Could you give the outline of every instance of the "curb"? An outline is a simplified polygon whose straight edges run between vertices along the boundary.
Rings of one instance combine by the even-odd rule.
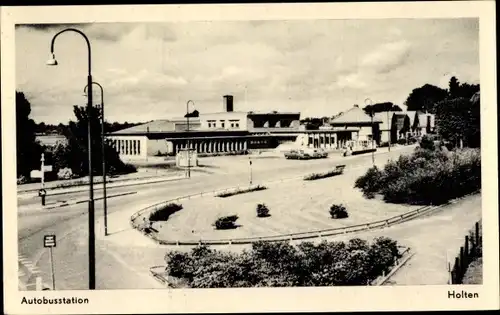
[[[132,183],[120,183],[113,185],[114,182],[107,182],[107,189],[124,187],[140,185],[157,183],[185,179],[185,176],[176,176],[178,177],[159,178],[161,179],[139,181]],[[73,186],[74,187],[82,187],[80,188],[65,187],[61,188],[50,188],[46,190],[54,192],[45,196],[53,196],[70,193],[75,193],[88,191],[88,184],[83,185]],[[36,197],[38,189],[33,190],[22,192],[18,192],[18,197],[23,198]],[[103,190],[103,186],[98,188],[94,188],[94,190]],[[97,185],[102,185],[102,183],[98,183]],[[93,184],[96,185],[96,183]]]
[[[410,250],[412,249],[408,248],[405,252],[407,252],[408,253],[405,258],[390,270],[391,271],[380,280],[376,282],[375,286],[381,286],[383,285],[400,269],[417,253]]]
[[[41,209],[46,210],[47,210],[64,207],[67,206],[79,204],[83,203],[88,202],[88,199],[78,199],[76,200],[72,200],[52,205],[42,206]],[[111,195],[107,195],[107,199],[115,197],[123,196],[128,195],[135,194],[138,192],[134,191],[132,192],[128,192]],[[104,197],[99,197],[94,199],[94,201],[104,199]]]

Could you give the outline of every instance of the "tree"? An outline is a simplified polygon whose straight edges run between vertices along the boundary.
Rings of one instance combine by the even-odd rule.
[[[480,147],[480,111],[479,104],[471,101],[470,99],[464,98],[456,98],[442,101],[436,105],[436,122],[438,133],[442,138],[451,142],[460,147],[463,145],[471,147]]]
[[[458,80],[455,76],[454,76],[450,78],[449,85],[449,91],[448,91],[450,99],[451,98],[455,98],[459,97],[458,93],[459,95],[460,84]]]
[[[25,96],[23,92],[16,91],[16,142],[17,164],[17,176],[29,176],[30,171],[36,169],[40,169],[40,159],[42,151],[42,147],[36,140],[35,131],[36,133],[36,124],[29,116],[31,112],[31,105]]]
[[[450,99],[459,98],[471,98],[474,94],[480,90],[480,86],[477,84],[472,84],[464,83],[460,84],[459,80],[454,76],[450,78],[448,94],[449,94],[448,98]]]
[[[391,111],[402,111],[402,110],[399,106],[394,104],[391,102],[384,102],[380,103],[377,103],[372,105],[368,105],[363,108],[364,112],[369,115],[371,111],[372,112],[375,113]]]
[[[59,159],[63,159],[66,163],[66,167],[70,167],[74,174],[81,176],[88,175],[88,117],[87,108],[74,105],[74,113],[76,117],[76,121],[70,121],[65,131],[65,135],[68,143],[64,153],[63,153],[59,154]],[[100,120],[100,111],[97,107],[92,107],[90,112],[91,126],[92,164],[93,174],[102,175],[101,131]],[[118,174],[131,172],[136,170],[133,166],[127,165],[121,161],[117,152],[109,143],[105,143],[105,150],[107,173],[112,174]],[[60,157],[61,154],[65,157]]]
[[[184,117],[199,117],[199,112],[196,110],[194,110],[194,111],[184,115]]]
[[[435,104],[443,100],[448,97],[448,93],[446,90],[430,84],[426,84],[421,87],[414,89],[410,94],[404,104],[407,106],[407,110],[412,111],[427,111],[434,114],[434,108]]]

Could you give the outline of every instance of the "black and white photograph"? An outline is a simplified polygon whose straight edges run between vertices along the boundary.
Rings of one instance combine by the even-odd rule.
[[[214,7],[212,15],[166,5],[157,8],[161,13],[142,19],[154,6],[83,8],[79,19],[78,7],[59,7],[51,19],[38,15],[23,22],[20,8],[8,8],[18,15],[2,35],[9,38],[9,56],[2,44],[2,64],[12,68],[2,83],[2,123],[4,238],[11,250],[4,252],[5,275],[16,292],[13,303],[16,308],[40,312],[80,312],[88,307],[100,309],[92,294],[116,294],[114,303],[137,304],[125,300],[136,290],[141,298],[151,292],[158,298],[178,292],[217,292],[217,311],[236,293],[248,303],[259,303],[244,294],[261,290],[271,295],[287,290],[363,290],[358,299],[374,290],[440,289],[440,300],[455,309],[465,302],[498,305],[498,271],[487,270],[498,262],[498,228],[495,69],[495,51],[482,60],[487,39],[494,50],[494,28],[483,28],[482,19],[493,16],[466,8],[495,8],[491,1],[455,7],[463,14],[439,16],[439,7],[432,16],[411,16],[407,9],[386,18],[359,3],[360,17],[338,15],[314,17],[310,8],[301,18],[280,13],[279,5],[268,5],[269,12],[258,15],[244,9]],[[301,292],[280,299],[299,299]],[[348,291],[352,303],[357,291]],[[321,309],[334,311],[334,304]]]

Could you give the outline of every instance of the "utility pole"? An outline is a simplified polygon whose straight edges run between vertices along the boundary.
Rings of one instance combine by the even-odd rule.
[[[389,121],[389,113],[387,110],[387,117],[388,129],[387,133],[388,131],[388,149],[389,153],[391,149],[391,137],[392,131],[391,133],[392,129],[392,121]]]

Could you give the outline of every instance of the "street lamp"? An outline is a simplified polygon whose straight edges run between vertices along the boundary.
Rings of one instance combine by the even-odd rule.
[[[194,106],[194,102],[192,100],[188,100],[186,104],[186,112],[187,126],[188,138],[186,142],[187,144],[187,154],[188,162],[187,173],[187,177],[190,178],[190,165],[191,167],[190,158],[190,151],[189,132],[190,131],[189,128],[190,128],[189,121],[189,115],[190,117],[189,109],[189,105],[191,102]]]
[[[374,136],[374,130],[373,119],[374,113],[372,105],[373,103],[371,99],[370,98],[366,98],[365,100],[365,104],[368,108],[369,105],[369,114],[371,119],[372,137],[371,141],[372,149],[372,165],[374,165],[374,152],[373,148]]]
[[[103,88],[100,84],[96,82],[92,82],[92,84],[96,85],[100,88],[101,92],[101,104],[100,102],[101,110],[101,145],[102,165],[103,187],[103,197],[104,219],[104,235],[106,236],[108,235],[107,216],[107,203],[106,180],[106,168],[105,145],[105,133],[104,128],[105,124],[104,107],[104,95]],[[84,93],[87,93],[88,85],[84,89]]]
[[[52,39],[51,44],[51,56],[47,63],[47,65],[53,66],[58,65],[54,52],[54,46],[56,38],[62,33],[70,31],[78,33],[85,39],[88,50],[88,70],[87,83],[88,87],[87,100],[88,134],[88,159],[89,181],[89,200],[88,204],[89,224],[88,228],[89,248],[89,256],[88,260],[89,266],[89,290],[95,290],[95,221],[93,187],[92,162],[91,137],[91,121],[89,118],[91,117],[92,99],[92,86],[91,63],[91,46],[88,38],[82,31],[72,28],[67,28],[55,34]]]

